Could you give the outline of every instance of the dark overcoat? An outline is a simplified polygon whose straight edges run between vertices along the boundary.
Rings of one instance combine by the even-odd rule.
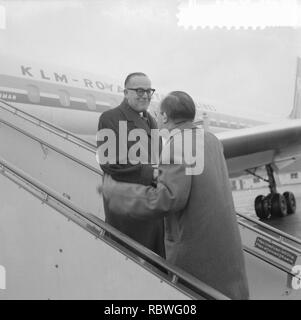
[[[138,219],[145,219],[145,221],[160,219],[165,215],[165,236],[166,256],[167,260],[233,299],[247,299],[249,295],[244,258],[241,239],[235,212],[226,163],[220,141],[212,134],[205,131],[203,143],[198,146],[203,151],[199,161],[204,161],[203,173],[197,174],[187,174],[187,161],[180,164],[159,164],[160,171],[157,188],[127,183],[118,183],[106,175],[104,179],[104,184],[107,195],[110,199],[108,206],[113,210],[121,215]],[[176,133],[163,148],[161,162],[167,154],[165,151],[175,138]],[[182,135],[184,129],[196,130],[191,123],[184,123],[180,127]],[[183,150],[180,150],[180,156],[177,150],[173,156],[183,158]]]
[[[102,114],[99,119],[98,130],[97,137],[102,129],[111,129],[115,133],[116,139],[116,164],[102,163],[100,165],[103,171],[117,181],[123,181],[145,185],[151,185],[153,182],[153,168],[151,164],[152,157],[151,154],[152,151],[158,151],[152,149],[151,135],[151,129],[157,129],[157,123],[148,112],[144,112],[144,118],[141,118],[128,104],[124,99],[121,105],[113,109],[107,111]],[[105,221],[120,231],[159,255],[165,258],[164,235],[164,225],[163,216],[161,219],[145,221],[140,221],[129,216],[123,216],[117,215],[115,211],[108,208],[108,199],[103,195],[104,210],[105,212]],[[127,134],[134,129],[144,129],[147,136],[147,145],[145,151],[148,156],[148,164],[142,164],[132,165],[128,160],[126,164],[120,164],[119,143],[119,121],[125,121],[127,125]],[[128,151],[135,143],[135,141],[128,141],[126,147]],[[97,146],[99,151],[104,141],[97,139]],[[155,154],[152,158],[154,159],[158,156]]]

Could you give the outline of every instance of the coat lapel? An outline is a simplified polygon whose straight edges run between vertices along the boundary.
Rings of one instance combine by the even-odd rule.
[[[148,122],[146,114],[145,115],[145,119],[141,118],[139,114],[132,109],[125,100],[124,100],[120,106],[120,109],[121,111],[124,115],[127,120],[128,121],[133,122],[135,125],[135,127],[144,129],[149,136],[151,135],[150,123],[149,125]]]
[[[197,129],[197,126],[190,121],[183,121],[181,122],[180,122],[172,129],[171,134],[170,134],[166,143],[173,139],[175,135],[180,133],[184,131],[185,129],[189,129],[194,130],[192,129]]]

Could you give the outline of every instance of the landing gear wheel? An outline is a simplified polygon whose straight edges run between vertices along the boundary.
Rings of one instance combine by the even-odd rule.
[[[265,197],[262,195],[260,195],[255,198],[255,202],[254,203],[256,215],[261,219],[264,220],[268,219],[270,215],[269,214],[267,215],[264,209],[263,202],[263,201]]]
[[[278,193],[276,193],[271,196],[271,213],[273,217],[283,217],[287,215],[287,205],[286,200],[284,196]]]
[[[287,207],[287,212],[288,214],[292,214],[296,212],[296,200],[294,194],[292,192],[286,191],[288,192],[284,192],[283,195],[286,201]]]
[[[264,196],[263,203],[263,208],[264,212],[267,217],[266,219],[270,219],[272,216],[272,206],[271,201],[272,195],[271,193],[269,194],[265,197]]]

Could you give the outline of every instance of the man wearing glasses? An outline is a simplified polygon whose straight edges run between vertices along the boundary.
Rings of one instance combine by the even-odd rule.
[[[117,181],[136,183],[144,185],[150,185],[154,183],[153,176],[154,169],[151,164],[152,154],[152,150],[151,129],[157,129],[157,123],[147,111],[150,104],[151,98],[155,90],[151,88],[151,82],[147,75],[140,72],[128,74],[125,80],[124,87],[124,99],[118,107],[105,112],[100,116],[98,126],[98,133],[103,129],[112,129],[116,137],[116,164],[112,164],[108,163],[104,164],[100,163],[102,170]],[[109,210],[107,204],[107,199],[103,198],[106,222],[159,255],[165,258],[164,239],[164,226],[163,218],[145,223],[145,221],[121,216]],[[148,138],[148,143],[145,149],[147,153],[148,164],[131,164],[127,156],[126,163],[121,159],[122,155],[119,155],[119,125],[120,121],[126,122],[127,126],[126,136],[131,130],[138,129],[144,129]],[[127,152],[137,141],[127,141]],[[105,142],[97,139],[97,149]]]

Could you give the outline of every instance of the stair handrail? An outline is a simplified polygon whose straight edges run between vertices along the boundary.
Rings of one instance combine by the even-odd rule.
[[[20,117],[30,122],[42,127],[47,130],[52,132],[70,141],[71,142],[76,144],[82,147],[91,152],[95,153],[96,151],[96,145],[94,145],[88,141],[58,126],[54,125],[49,122],[42,120],[37,117],[18,108],[8,103],[4,100],[0,98],[0,102],[5,105],[6,106],[4,106],[0,104],[0,108],[4,109],[7,111],[11,112],[11,113]]]
[[[74,205],[71,201],[56,193],[45,185],[39,182],[9,163],[0,157],[0,173],[11,180],[18,184],[15,179],[19,180],[23,182],[22,186],[24,189],[32,187],[36,190],[38,190],[44,195],[40,199],[45,203],[49,205],[48,201],[51,198],[72,212],[74,216],[74,222],[76,222],[76,217],[79,217],[87,221],[94,226],[104,231],[97,237],[102,240],[106,233],[111,235],[126,245],[127,248],[130,248],[134,251],[139,253],[139,257],[143,257],[152,262],[152,264],[157,265],[164,269],[170,275],[172,275],[172,280],[170,281],[166,278],[160,278],[164,281],[174,286],[181,291],[184,291],[176,285],[178,280],[182,280],[181,287],[185,283],[189,284],[188,291],[193,290],[200,296],[206,299],[217,300],[229,300],[229,298],[217,290],[211,287],[183,270],[171,264],[153,252],[111,226],[92,214],[84,211],[80,208]],[[37,195],[27,190],[36,197]],[[85,230],[92,232],[88,228]],[[107,241],[111,241],[108,237]],[[124,254],[127,255],[125,250]]]

